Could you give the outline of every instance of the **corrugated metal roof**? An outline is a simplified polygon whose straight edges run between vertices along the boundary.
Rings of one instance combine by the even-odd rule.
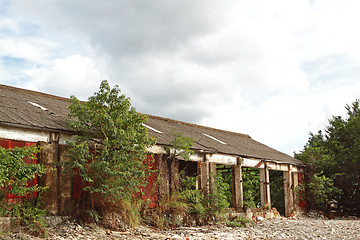
[[[188,137],[194,140],[193,149],[202,150],[245,157],[271,160],[299,165],[303,165],[302,162],[274,149],[256,141],[247,135],[226,131],[170,119],[148,115],[148,121],[147,123],[149,135],[155,137],[158,145],[168,145],[173,139],[171,132],[179,132]],[[51,130],[52,131],[71,131],[66,124],[66,119],[69,112],[68,106],[69,104],[69,99],[23,89],[0,85],[0,124],[8,124],[21,125],[25,127],[33,127]],[[44,108],[49,110],[42,110]]]

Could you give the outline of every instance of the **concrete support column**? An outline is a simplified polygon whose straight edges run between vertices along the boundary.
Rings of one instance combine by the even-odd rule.
[[[163,202],[169,199],[169,179],[168,168],[168,164],[165,157],[163,155],[159,154],[158,156],[157,154],[158,168],[158,193],[159,201],[163,201]]]
[[[232,168],[232,204],[236,211],[241,211],[241,210],[243,206],[243,189],[242,170],[242,165],[241,158],[238,158],[237,161],[237,165],[233,165]]]
[[[200,179],[200,188],[203,192],[203,193],[207,194],[209,191],[209,164],[208,160],[205,154],[203,162],[201,162],[200,171],[201,178]]]
[[[73,190],[73,180],[74,174],[70,172],[72,171],[66,172],[63,167],[58,167],[59,179],[59,214],[68,214],[69,210],[70,212],[74,205],[74,202],[72,198]],[[64,162],[68,161],[68,157],[66,157],[69,147],[68,145],[59,145],[59,157],[60,163],[64,163]]]
[[[216,187],[215,179],[217,172],[217,170],[216,163],[209,163],[209,172],[210,184],[209,188],[211,188],[208,190],[213,191]]]
[[[288,171],[283,171],[284,179],[284,191],[285,209],[285,215],[288,216],[291,214],[294,208],[293,202],[294,202],[293,196],[294,197],[293,187],[293,183],[292,178],[293,178],[291,170],[291,166],[289,164]]]
[[[266,206],[270,208],[271,208],[271,204],[270,187],[269,170],[266,163],[264,163],[264,168],[259,169],[260,173],[260,183],[261,201],[261,205],[262,207]]]
[[[44,201],[44,206],[47,211],[47,215],[58,215],[60,206],[59,203],[59,169],[56,167],[60,160],[59,143],[59,133],[50,133],[49,140],[50,138],[50,143],[44,142],[38,142],[38,146],[42,149],[39,156],[39,162],[47,167],[48,167],[47,171],[44,175],[39,178],[39,185],[48,187],[48,190],[43,193],[42,198]]]
[[[294,210],[297,210],[299,207],[299,200],[296,189],[298,187],[299,183],[298,173],[297,172],[293,172],[292,174],[293,186],[293,202]]]
[[[175,158],[171,159],[170,160],[170,193],[171,195],[177,192],[178,192],[180,186],[179,171],[179,160]]]

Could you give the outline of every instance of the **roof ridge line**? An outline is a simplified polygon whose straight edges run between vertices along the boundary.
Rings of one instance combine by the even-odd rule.
[[[251,138],[251,136],[247,134],[244,134],[230,131],[216,128],[206,126],[192,123],[190,123],[182,121],[169,118],[163,117],[148,114],[144,114],[152,118],[159,119],[176,123],[180,123],[185,125],[198,127],[206,129],[220,131],[226,133],[230,133],[230,134],[246,136],[246,137]],[[141,114],[143,114],[142,112]]]
[[[50,97],[54,99],[62,100],[70,102],[70,98],[62,97],[54,95],[41,92],[37,91],[20,88],[7,85],[1,84],[0,85],[0,89],[4,89],[8,90],[21,92],[33,95],[39,96]]]

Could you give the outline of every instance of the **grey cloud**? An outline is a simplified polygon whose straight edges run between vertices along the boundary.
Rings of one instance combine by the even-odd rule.
[[[38,19],[50,27],[55,27],[67,31],[81,32],[87,35],[94,45],[99,47],[112,54],[116,54],[118,57],[124,55],[141,54],[149,51],[163,51],[172,50],[188,40],[212,30],[211,29],[222,20],[213,18],[217,16],[219,17],[222,15],[215,12],[221,12],[220,8],[216,8],[216,1],[197,1],[191,0],[179,1],[173,0],[163,1],[159,0],[149,1],[133,0],[111,1],[74,1],[70,0],[58,1],[47,1],[41,0],[28,2],[30,1],[18,0],[9,9],[16,13]]]

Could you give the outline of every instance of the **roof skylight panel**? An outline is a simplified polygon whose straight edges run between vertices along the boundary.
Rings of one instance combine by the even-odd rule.
[[[41,108],[39,109],[46,111],[50,111],[48,109],[36,103],[29,101],[27,102],[29,103],[36,107]]]
[[[222,144],[226,145],[227,143],[224,142],[210,135],[203,133],[201,134],[212,139]]]
[[[145,124],[143,122],[142,125],[151,130],[158,133],[162,134],[162,132]]]

